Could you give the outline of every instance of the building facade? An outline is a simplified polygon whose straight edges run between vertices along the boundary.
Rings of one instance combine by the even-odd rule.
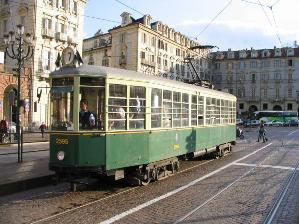
[[[146,15],[138,19],[134,19],[128,11],[121,14],[122,21],[120,26],[115,27],[105,34],[97,32],[94,37],[83,40],[83,58],[85,63],[89,64],[109,66],[119,68],[137,71],[152,75],[166,76],[172,78],[178,77],[188,79],[192,79],[193,73],[188,67],[186,63],[185,58],[189,56],[194,58],[193,64],[201,79],[209,79],[207,55],[209,54],[209,48],[199,48],[199,43],[192,40],[159,21],[152,23],[150,15]]]
[[[82,49],[83,16],[86,0],[16,0],[12,1],[6,0],[1,0],[0,33],[1,38],[10,31],[15,31],[18,24],[24,25],[25,29],[25,33],[31,33],[35,38],[35,45],[33,55],[31,59],[25,63],[22,76],[28,76],[26,83],[21,83],[30,91],[26,96],[25,92],[21,92],[21,99],[29,102],[28,117],[28,126],[38,126],[42,122],[47,122],[49,113],[48,109],[49,77],[49,73],[56,69],[55,62],[58,54],[67,46],[72,46],[81,53]],[[15,66],[15,61],[6,56],[4,69],[6,73],[12,73]],[[4,52],[5,48],[3,41],[1,41],[0,50]],[[38,93],[41,94],[41,99],[37,97]],[[5,101],[2,105],[6,105]],[[6,87],[9,88],[10,84]],[[4,93],[0,93],[5,95],[5,90]]]
[[[253,111],[262,110],[282,110],[299,111],[299,47],[295,45],[295,47],[264,49],[254,50],[256,49],[233,51],[232,50],[211,53],[212,62],[211,72],[213,75],[213,82],[218,90],[225,90],[237,96],[238,100],[237,105],[238,114],[242,117],[247,118],[251,116]]]

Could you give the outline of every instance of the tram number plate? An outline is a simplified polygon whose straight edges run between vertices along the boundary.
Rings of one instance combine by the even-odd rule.
[[[64,139],[56,138],[56,144],[61,145],[65,145],[69,144],[69,143],[68,139]]]

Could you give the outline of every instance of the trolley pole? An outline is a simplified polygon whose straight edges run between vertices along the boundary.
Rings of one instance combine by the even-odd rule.
[[[8,35],[4,35],[4,40],[6,47],[6,54],[11,58],[17,60],[16,66],[17,66],[16,70],[17,76],[17,100],[16,123],[16,128],[18,144],[18,163],[23,162],[23,142],[22,138],[24,133],[20,133],[24,130],[21,126],[21,116],[20,112],[21,104],[21,73],[24,66],[24,62],[32,57],[34,48],[34,41],[31,34],[28,33],[24,35],[24,25],[17,25],[17,32],[10,31]]]

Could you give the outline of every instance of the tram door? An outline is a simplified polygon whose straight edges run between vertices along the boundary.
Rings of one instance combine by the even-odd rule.
[[[80,80],[80,100],[85,100],[88,104],[88,110],[92,113],[95,118],[96,122],[96,125],[91,129],[105,130],[104,124],[105,124],[104,120],[105,112],[105,81],[103,78],[99,78],[81,77]]]

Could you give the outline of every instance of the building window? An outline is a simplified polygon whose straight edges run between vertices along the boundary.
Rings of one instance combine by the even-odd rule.
[[[44,50],[43,53],[43,69],[47,71],[51,70],[50,69],[51,59],[50,61],[51,57],[51,52],[48,50]]]
[[[287,110],[292,110],[293,108],[292,109],[292,105],[293,104],[289,103],[287,105]]]
[[[120,36],[120,42],[123,43],[125,42],[125,33],[122,33]]]
[[[220,63],[215,63],[214,66],[215,71],[216,70],[220,70]]]
[[[255,92],[256,90],[254,86],[252,89],[252,95],[251,93],[253,99],[255,96]]]
[[[143,43],[146,43],[147,42],[147,38],[145,33],[143,33]]]
[[[228,62],[227,64],[227,68],[228,70],[232,70],[233,68],[233,63],[232,62]]]
[[[288,73],[288,79],[289,81],[292,80],[292,73]]]
[[[253,74],[251,76],[251,82],[254,83],[256,82],[256,76],[257,75]]]
[[[276,99],[279,99],[280,93],[280,89],[278,88],[277,87],[275,92],[276,94]]]
[[[7,33],[8,31],[8,20],[3,20],[3,33]]]
[[[257,68],[257,61],[251,61],[250,64],[250,68]]]
[[[160,66],[161,64],[161,57],[158,57],[157,60],[157,62]]]
[[[151,44],[154,48],[156,44],[155,37],[152,37],[151,40]]]
[[[141,51],[141,59],[145,59],[146,55],[145,57],[145,52],[143,51]]]
[[[279,73],[275,73],[274,78],[276,80],[280,80],[281,78],[281,74]]]
[[[263,91],[264,98],[265,97],[267,96],[267,88],[264,88]]]
[[[242,110],[244,109],[244,104],[242,103],[239,104],[239,109]]]
[[[47,18],[43,18],[42,25],[43,28],[46,29],[50,29],[51,31],[52,27],[52,20],[51,20]]]
[[[293,66],[293,60],[291,59],[289,60],[288,61],[288,66],[291,66],[289,67]]]
[[[282,65],[282,64],[281,60],[275,60],[274,63],[274,67],[281,67]]]
[[[239,64],[239,69],[245,69],[246,68],[246,64],[245,61],[240,61]]]
[[[261,62],[261,67],[263,68],[270,67],[270,61],[265,60]]]
[[[292,87],[289,87],[288,90],[288,97],[290,97],[291,99],[292,95]]]
[[[75,0],[73,3],[73,13],[77,14],[78,10],[78,4]]]
[[[268,109],[268,105],[269,104],[265,103],[263,105],[263,110],[267,110]]]
[[[20,16],[20,24],[24,26],[25,26],[25,16]]]

